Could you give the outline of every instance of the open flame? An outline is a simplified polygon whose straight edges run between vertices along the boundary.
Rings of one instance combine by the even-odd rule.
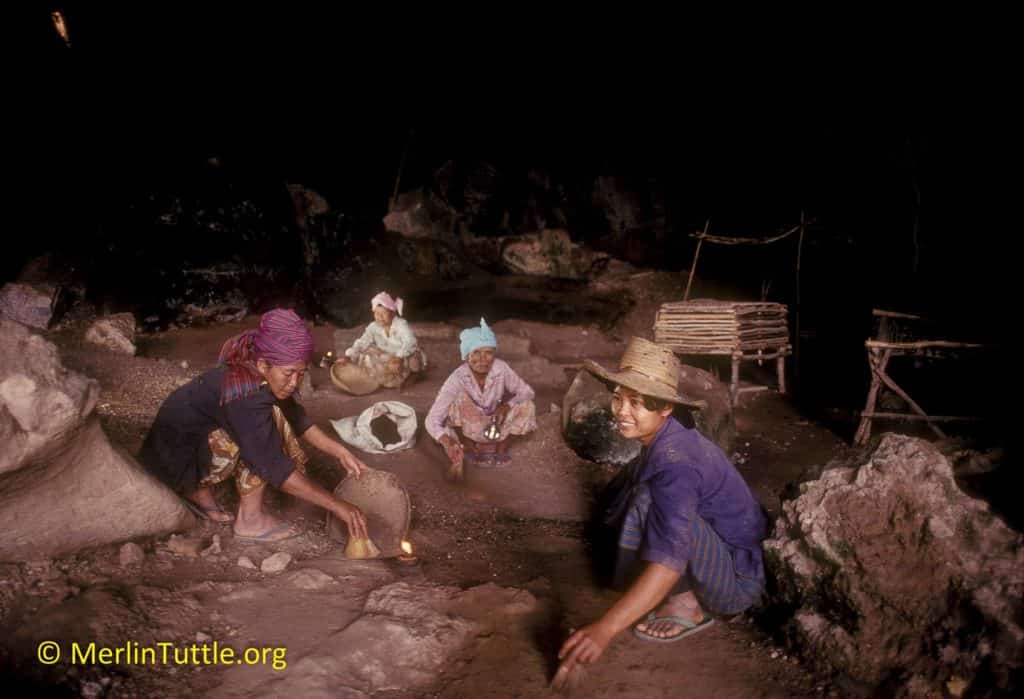
[[[58,11],[51,12],[51,16],[55,29],[64,41],[69,48],[71,43],[66,21],[62,12]]]
[[[407,555],[412,555],[413,549],[411,543],[403,540],[400,545],[403,552]]]

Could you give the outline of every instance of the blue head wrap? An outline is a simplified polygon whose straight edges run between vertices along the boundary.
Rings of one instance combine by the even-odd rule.
[[[462,359],[465,360],[471,352],[479,348],[486,347],[490,347],[497,348],[497,337],[487,324],[485,320],[481,318],[480,327],[476,327],[463,330],[460,334],[460,348]]]

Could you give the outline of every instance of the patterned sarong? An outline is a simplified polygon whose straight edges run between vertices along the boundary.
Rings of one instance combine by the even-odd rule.
[[[484,434],[491,424],[492,416],[485,414],[472,400],[467,393],[461,392],[449,408],[447,424],[461,431],[463,436],[465,459],[467,463],[484,468],[500,467],[508,464],[510,459],[507,450],[509,436],[526,434],[537,429],[535,404],[530,400],[512,406],[507,414],[503,424],[498,426],[502,437],[497,441],[488,439]]]
[[[426,355],[421,349],[417,349],[413,354],[396,362],[397,357],[376,347],[370,347],[360,354],[356,365],[383,387],[394,388],[400,387],[411,374],[425,371],[427,364]]]
[[[209,474],[199,482],[200,488],[212,486],[234,475],[239,493],[246,495],[263,485],[265,481],[248,467],[240,458],[240,448],[223,429],[215,429],[207,438],[212,457]],[[294,463],[297,469],[304,474],[308,458],[279,406],[274,406],[272,410],[274,423],[282,437],[282,450]]]

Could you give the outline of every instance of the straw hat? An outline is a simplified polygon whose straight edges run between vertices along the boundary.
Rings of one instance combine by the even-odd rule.
[[[381,385],[363,369],[351,361],[344,363],[335,363],[331,366],[329,371],[332,382],[341,390],[354,395],[366,395],[378,389]]]
[[[680,364],[673,351],[669,348],[638,337],[631,337],[619,362],[619,372],[608,371],[592,360],[585,360],[584,367],[598,378],[609,384],[621,385],[651,397],[695,408],[706,408],[706,401],[688,398],[677,393],[680,374]]]
[[[392,557],[401,554],[401,542],[406,538],[410,523],[411,510],[409,497],[403,485],[396,475],[391,472],[368,468],[357,478],[348,475],[333,491],[335,497],[348,502],[360,508],[366,517],[368,536],[380,551],[381,557]],[[338,542],[348,542],[348,531],[346,525],[328,512],[327,517],[327,526],[329,537]]]

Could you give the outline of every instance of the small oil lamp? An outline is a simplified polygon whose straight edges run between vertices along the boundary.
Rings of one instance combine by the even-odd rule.
[[[334,363],[335,359],[332,351],[327,351],[323,356],[320,362],[320,368],[330,368],[333,363]]]
[[[413,553],[413,549],[410,542],[403,540],[400,545],[403,553],[397,556],[398,563],[403,565],[410,566],[418,564],[419,560]]]

